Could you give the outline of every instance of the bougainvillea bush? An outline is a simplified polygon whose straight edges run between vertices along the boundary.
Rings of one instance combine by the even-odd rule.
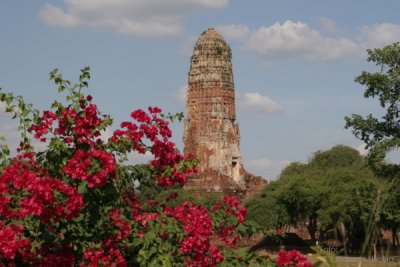
[[[150,198],[145,202],[140,201],[140,192],[136,190],[134,185],[150,177],[160,188],[166,188],[185,185],[186,177],[196,171],[194,161],[181,155],[170,140],[172,134],[168,122],[176,116],[162,114],[160,108],[150,107],[147,112],[139,109],[131,113],[131,121],[122,122],[107,141],[100,134],[112,125],[110,116],[102,115],[90,96],[81,92],[88,87],[89,67],[85,67],[81,72],[79,82],[75,84],[63,79],[57,69],[50,73],[50,79],[54,81],[60,93],[66,94],[66,103],[54,102],[49,110],[39,112],[18,96],[0,91],[0,100],[6,104],[6,111],[12,114],[14,119],[19,119],[21,139],[17,152],[12,158],[5,143],[0,144],[0,266],[214,266],[277,265],[274,261],[255,255],[249,254],[238,256],[221,244],[233,244],[237,239],[236,227],[245,220],[246,211],[234,197],[224,197],[210,208],[187,201],[174,205],[169,205],[170,200],[177,198],[174,193],[161,202]],[[153,157],[146,169],[146,174],[142,173],[143,169],[127,164],[127,157],[131,152],[143,154],[150,152]],[[30,136],[47,145],[43,152],[35,152]],[[284,261],[278,261],[278,266],[294,266],[296,261],[290,262],[291,258],[286,257]]]

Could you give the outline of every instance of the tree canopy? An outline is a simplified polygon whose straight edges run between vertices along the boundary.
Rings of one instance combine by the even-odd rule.
[[[379,71],[374,73],[363,71],[354,81],[366,87],[364,94],[364,98],[378,98],[380,106],[384,109],[384,114],[380,119],[371,114],[364,116],[357,114],[353,114],[349,117],[345,117],[346,124],[345,128],[351,128],[354,135],[361,140],[365,142],[367,148],[371,149],[368,157],[368,161],[373,168],[380,173],[387,176],[395,176],[399,178],[400,164],[389,164],[385,162],[385,156],[392,150],[400,147],[400,43],[395,43],[386,47],[367,50],[369,56],[366,61],[375,63],[379,67]]]
[[[379,227],[378,223],[382,209],[382,192],[384,185],[364,163],[364,159],[356,149],[342,145],[338,145],[326,151],[319,151],[315,153],[308,163],[293,163],[283,170],[279,179],[268,186],[258,195],[248,201],[247,206],[249,213],[249,220],[253,220],[267,228],[276,227],[281,223],[296,225],[305,223],[312,239],[316,240],[316,231],[320,232],[319,238],[323,239],[325,233],[332,230],[338,233],[338,239],[349,240],[348,245],[360,247],[363,242],[371,239],[371,228],[375,229]],[[346,230],[344,236],[340,236],[339,228]],[[275,210],[275,216],[268,215]]]

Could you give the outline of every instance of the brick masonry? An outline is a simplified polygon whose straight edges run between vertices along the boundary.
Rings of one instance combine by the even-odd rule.
[[[235,93],[231,59],[232,55],[230,47],[215,29],[211,28],[201,34],[195,45],[192,56],[188,80],[187,105],[187,119],[185,123],[184,138],[184,154],[195,154],[200,161],[199,165],[200,171],[197,175],[189,178],[186,188],[213,193],[223,193],[227,195],[234,195],[243,198],[259,190],[266,185],[266,180],[246,172],[243,166],[239,145],[240,141],[239,125],[235,123],[236,118],[235,107]]]

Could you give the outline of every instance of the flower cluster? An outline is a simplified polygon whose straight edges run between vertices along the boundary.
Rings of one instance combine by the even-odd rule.
[[[102,122],[98,115],[97,106],[93,104],[88,104],[88,101],[92,100],[91,96],[88,96],[86,101],[85,99],[80,99],[80,109],[76,111],[73,107],[68,107],[61,111],[58,120],[58,128],[55,129],[55,133],[60,136],[64,137],[65,142],[69,143],[73,141],[80,143],[88,143],[93,144],[92,137],[100,137],[100,132],[98,129],[98,127]]]
[[[70,175],[74,179],[80,179],[88,182],[88,187],[91,188],[104,186],[107,182],[109,178],[115,178],[115,161],[113,155],[105,151],[101,150],[77,150],[75,154],[68,162],[63,169],[63,173]]]
[[[35,254],[40,256],[40,251],[32,252],[31,249],[32,244],[30,240],[25,237],[26,226],[20,222],[28,221],[32,218],[36,218],[44,225],[50,225],[62,219],[70,220],[79,216],[84,205],[82,196],[77,192],[76,188],[69,186],[59,179],[55,179],[50,177],[46,170],[39,168],[33,153],[29,154],[23,154],[15,158],[12,164],[3,170],[0,176],[0,200],[1,204],[0,213],[0,258],[13,261],[18,256],[24,261],[36,258]],[[48,253],[40,257],[43,261],[56,262],[54,254],[50,261],[51,254]],[[44,263],[42,266],[55,266]],[[20,225],[12,224],[19,222]],[[9,266],[13,266],[10,262]]]
[[[276,259],[276,261],[277,267],[312,267],[312,263],[302,254],[298,251],[296,250],[284,251],[286,250],[281,250],[278,255]]]
[[[131,231],[130,223],[125,220],[122,220],[121,217],[120,210],[116,209],[114,209],[110,211],[109,210],[108,215],[112,222],[114,226],[119,228],[119,230],[116,236],[119,240],[128,238],[129,235]]]
[[[217,232],[220,237],[227,245],[231,245],[235,244],[239,237],[235,232],[238,225],[243,223],[245,219],[246,213],[246,209],[243,207],[241,205],[237,198],[232,196],[223,196],[222,203],[218,201],[214,203],[210,210],[214,216],[215,227]]]
[[[13,261],[17,255],[22,255],[25,259],[29,255],[31,247],[30,241],[24,237],[23,227],[11,224],[6,227],[2,221],[0,221],[0,259],[2,258]]]
[[[37,216],[42,223],[47,223],[52,219],[56,221],[62,218],[69,220],[80,215],[80,210],[84,205],[82,196],[77,192],[76,188],[70,186],[57,179],[50,177],[45,170],[38,168],[32,154],[24,154],[14,160],[13,164],[7,167],[0,176],[0,190],[1,196],[0,201],[5,205],[0,210],[0,217],[10,219],[21,219],[27,216],[32,215]],[[11,209],[11,204],[14,200],[11,196],[17,197],[22,194],[19,200],[18,205]]]
[[[154,158],[149,164],[155,169],[158,174],[155,178],[160,186],[165,187],[172,186],[176,184],[184,185],[186,182],[186,177],[195,171],[195,167],[185,167],[181,164],[186,160],[184,156],[176,150],[174,142],[168,141],[172,134],[168,122],[160,117],[161,109],[154,107],[148,107],[150,115],[140,109],[131,113],[131,118],[139,122],[139,126],[132,122],[125,122],[121,123],[121,128],[113,132],[112,141],[116,144],[125,144],[129,146],[129,149],[133,149],[139,153],[144,154],[147,150],[153,154]],[[146,145],[146,141],[151,143]]]
[[[211,244],[210,239],[214,234],[212,217],[208,214],[208,210],[204,207],[195,205],[195,204],[184,201],[181,205],[177,205],[174,209],[168,208],[164,209],[164,215],[171,216],[178,221],[182,223],[183,230],[186,235],[182,240],[180,244],[180,252],[185,255],[185,262],[186,266],[214,266],[223,260],[223,256],[218,248]]]
[[[222,201],[228,205],[225,209],[225,211],[227,214],[231,214],[237,218],[239,224],[243,223],[245,219],[246,215],[246,209],[243,207],[241,205],[237,198],[232,196],[224,196]]]
[[[41,255],[39,262],[37,265],[41,267],[62,267],[60,266],[70,267],[74,266],[76,259],[75,255],[72,252],[72,246],[73,245],[69,244],[63,247],[57,247],[57,245],[53,244],[52,243],[50,248],[50,246],[44,246],[38,251],[38,255]]]
[[[135,217],[133,217],[136,222],[141,222],[139,223],[143,226],[146,226],[149,221],[151,221],[155,220],[159,217],[159,213],[155,213],[141,212],[143,213],[138,213],[133,216]]]
[[[51,128],[54,121],[57,117],[57,116],[54,112],[48,111],[44,111],[39,123],[31,125],[31,126],[29,130],[35,132],[34,134],[34,138],[42,140],[43,142],[47,140],[42,136],[44,136],[48,133],[50,128]]]
[[[85,261],[86,262],[79,265],[81,267],[88,267],[109,266],[126,267],[128,266],[123,256],[120,251],[120,250],[112,248],[106,250],[104,249],[94,250],[96,249],[90,249],[85,252],[83,257]]]
[[[44,111],[37,124],[34,124],[28,129],[34,133],[34,137],[42,141],[46,141],[45,135],[50,131],[57,135],[67,143],[75,142],[77,144],[85,143],[93,145],[97,143],[101,143],[100,139],[92,140],[100,136],[99,126],[101,125],[102,121],[99,117],[96,105],[90,103],[93,97],[89,96],[86,99],[82,98],[79,99],[79,105],[75,108],[71,106],[65,108],[60,106],[58,111],[56,113],[49,111]],[[58,122],[58,126],[54,130],[52,125],[56,119]]]

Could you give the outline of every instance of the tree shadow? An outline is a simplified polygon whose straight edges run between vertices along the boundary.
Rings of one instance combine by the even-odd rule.
[[[312,244],[300,238],[297,234],[293,233],[286,233],[283,237],[278,240],[269,236],[267,236],[259,242],[251,247],[250,247],[249,251],[254,252],[258,250],[265,250],[273,254],[278,252],[282,249],[289,250],[297,250],[304,254],[311,253],[315,252],[311,248]]]

